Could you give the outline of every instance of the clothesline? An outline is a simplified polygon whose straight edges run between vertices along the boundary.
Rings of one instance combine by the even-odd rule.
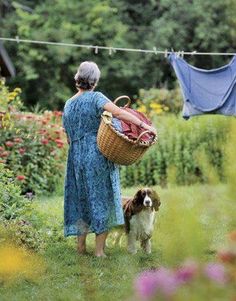
[[[160,54],[164,54],[165,57],[174,52],[177,56],[192,55],[211,55],[228,56],[226,55],[232,56],[236,55],[236,53],[212,52],[199,52],[195,50],[193,51],[174,51],[171,47],[171,50],[166,49],[164,50],[159,50],[158,51],[156,47],[153,47],[152,51],[151,49],[142,49],[128,48],[114,47],[93,45],[75,44],[73,43],[55,42],[38,40],[22,39],[17,36],[14,38],[10,38],[0,37],[0,40],[5,41],[7,41],[19,43],[28,43],[45,45],[49,45],[67,47],[74,47],[81,48],[94,49],[96,55],[97,54],[98,54],[99,49],[102,50],[107,50],[109,51],[109,55],[116,52],[116,51],[131,52],[147,53]]]

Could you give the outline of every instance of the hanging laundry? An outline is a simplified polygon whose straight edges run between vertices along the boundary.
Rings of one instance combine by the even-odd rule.
[[[219,68],[208,70],[198,68],[190,65],[182,58],[177,56],[175,53],[171,53],[168,57],[169,61],[175,72],[181,88],[184,100],[183,111],[183,118],[187,119],[193,115],[209,114],[236,115],[236,56],[234,56],[230,63]]]

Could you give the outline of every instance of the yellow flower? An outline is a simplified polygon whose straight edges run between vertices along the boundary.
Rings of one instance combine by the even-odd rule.
[[[141,112],[142,113],[146,113],[147,111],[146,107],[144,106],[146,105],[140,105],[140,107],[138,107],[137,111]]]
[[[157,114],[161,114],[163,111],[161,108],[157,109],[159,108],[155,109],[155,113]]]
[[[35,254],[29,252],[22,248],[17,247],[9,243],[9,244],[6,243],[1,246],[0,251],[0,279],[5,280],[11,280],[20,276],[25,278],[34,279],[36,278],[44,271],[45,267],[44,262]]]
[[[150,108],[155,109],[159,109],[163,106],[162,105],[158,103],[153,102],[150,104]]]
[[[21,88],[18,87],[14,89],[14,93],[15,92],[18,94],[22,92]]]

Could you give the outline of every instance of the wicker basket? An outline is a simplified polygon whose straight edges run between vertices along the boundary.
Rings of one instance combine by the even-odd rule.
[[[102,154],[109,160],[117,164],[122,165],[130,165],[134,163],[141,158],[151,145],[155,144],[157,140],[156,135],[152,141],[147,143],[140,141],[140,138],[149,131],[145,131],[138,137],[136,141],[131,140],[125,135],[121,133],[114,128],[111,123],[112,119],[112,114],[106,111],[104,111],[101,117],[101,122],[99,128],[97,137],[97,141],[98,147]],[[126,106],[130,106],[130,98],[127,96],[120,96],[113,102],[115,103],[120,99],[124,98],[128,99],[128,103]]]

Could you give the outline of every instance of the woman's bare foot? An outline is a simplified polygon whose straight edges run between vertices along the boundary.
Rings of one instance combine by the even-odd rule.
[[[103,257],[103,258],[107,257],[104,252],[105,245],[107,236],[109,234],[106,232],[104,232],[100,234],[96,234],[96,243],[95,256],[98,257]]]
[[[87,254],[86,247],[86,234],[84,235],[78,236],[77,241],[78,241],[77,250],[78,254],[82,255]]]
[[[77,253],[81,255],[85,255],[88,254],[86,250],[86,248],[79,248],[78,246],[77,251]]]
[[[95,256],[97,257],[106,258],[108,256],[104,253],[100,254],[96,254],[95,252]]]

